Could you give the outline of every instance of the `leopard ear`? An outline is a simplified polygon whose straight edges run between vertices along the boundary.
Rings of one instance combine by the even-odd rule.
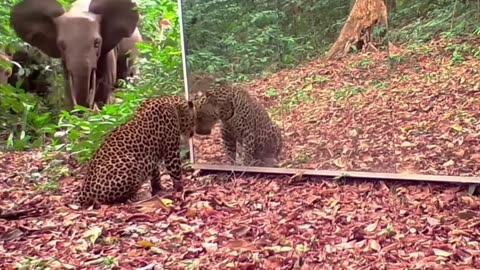
[[[198,72],[193,72],[190,77],[191,78],[192,92],[204,92],[211,88],[215,83],[215,77],[211,74],[206,72],[200,71],[196,71]]]

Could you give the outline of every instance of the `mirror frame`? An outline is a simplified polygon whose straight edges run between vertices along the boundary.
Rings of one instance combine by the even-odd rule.
[[[215,171],[225,171],[243,173],[260,173],[290,175],[321,176],[328,177],[345,178],[361,178],[381,180],[394,180],[421,181],[440,182],[459,183],[480,184],[480,177],[464,176],[435,175],[419,174],[388,173],[334,170],[302,169],[270,167],[254,167],[227,165],[223,165],[203,163],[195,163],[195,153],[194,149],[193,138],[189,138],[189,146],[191,167],[196,170]],[[181,52],[182,64],[184,80],[185,96],[187,100],[190,98],[190,72],[187,57],[187,46],[185,38],[185,31],[183,19],[183,0],[177,0],[177,13],[179,18],[180,30]]]

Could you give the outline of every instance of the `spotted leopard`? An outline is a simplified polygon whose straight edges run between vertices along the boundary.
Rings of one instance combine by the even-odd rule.
[[[215,82],[215,77],[206,73],[197,73],[192,75],[192,91],[195,95],[194,99],[194,103],[197,113],[195,121],[195,133],[202,135],[210,135],[213,127],[219,120],[221,123],[221,133],[223,141],[223,145],[226,153],[227,159],[237,165],[250,166],[273,166],[278,162],[282,146],[281,130],[277,125],[273,123],[264,107],[260,104],[242,87],[224,82]],[[240,158],[237,160],[237,153]]]
[[[89,162],[84,183],[79,194],[74,202],[82,207],[86,207],[96,203],[105,204],[122,203],[134,197],[144,182],[149,178],[153,195],[162,189],[160,182],[160,174],[158,168],[163,160],[173,182],[176,191],[182,191],[180,148],[181,137],[186,138],[192,137],[194,133],[194,120],[195,116],[193,103],[178,96],[161,96],[143,101],[137,109],[132,119],[114,129],[110,134],[106,136],[102,144]]]

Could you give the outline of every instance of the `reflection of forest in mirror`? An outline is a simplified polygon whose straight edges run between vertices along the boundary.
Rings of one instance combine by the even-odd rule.
[[[479,52],[478,7],[472,3],[458,2],[453,11],[444,7],[451,4],[442,0],[425,3],[411,0],[399,1],[388,1],[390,47],[385,49],[385,29],[380,24],[370,30],[371,43],[356,51],[361,40],[348,44],[346,56],[326,61],[325,56],[337,39],[349,15],[354,1],[280,1],[187,1],[183,2],[188,61],[192,74],[207,72],[219,80],[221,84],[243,88],[266,109],[273,123],[281,129],[283,142],[281,155],[276,166],[284,167],[382,172],[460,175],[474,175],[480,160],[479,147],[479,117],[480,101],[478,97],[479,80],[478,65]],[[209,136],[194,136],[195,158],[198,163],[227,164],[219,124]]]

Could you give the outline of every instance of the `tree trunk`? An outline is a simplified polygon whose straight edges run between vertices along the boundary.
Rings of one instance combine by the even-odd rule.
[[[352,45],[356,46],[358,50],[367,46],[371,46],[372,30],[377,23],[383,24],[386,28],[388,27],[387,12],[386,6],[383,0],[356,0],[351,10],[350,14],[335,43],[331,48],[327,55],[327,59],[329,59],[346,54]]]

